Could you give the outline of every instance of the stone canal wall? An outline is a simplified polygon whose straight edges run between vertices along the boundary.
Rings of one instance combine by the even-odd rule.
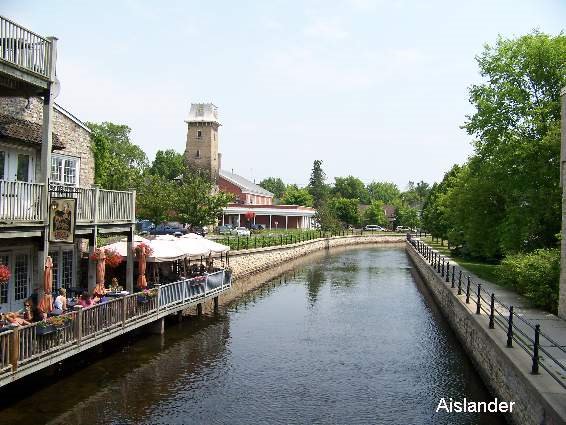
[[[289,268],[289,263],[313,253],[322,253],[331,248],[373,244],[403,244],[405,240],[405,235],[394,235],[370,234],[368,235],[354,235],[323,238],[288,245],[267,247],[247,250],[234,251],[230,253],[229,265],[233,273],[233,282],[231,290],[219,297],[219,305],[225,305],[244,294],[260,286],[272,277],[279,275]],[[208,302],[203,306],[205,312],[211,311],[213,307],[212,302]],[[313,259],[311,255],[306,261]]]
[[[520,347],[506,348],[506,332],[498,328],[488,329],[488,318],[485,314],[475,315],[475,302],[466,305],[464,296],[458,296],[451,288],[418,253],[410,244],[406,242],[406,250],[416,269],[433,296],[438,306],[464,347],[491,393],[501,401],[515,401],[513,412],[507,418],[509,422],[518,425],[557,425],[566,423],[566,392],[545,371],[538,375],[530,375],[532,360]],[[441,395],[448,398],[451,394]]]

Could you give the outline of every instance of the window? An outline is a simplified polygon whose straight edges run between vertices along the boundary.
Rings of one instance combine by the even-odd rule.
[[[200,156],[200,150],[197,150],[196,153],[196,157],[199,158]]]
[[[29,182],[30,159],[30,155],[26,154],[18,154],[17,161],[17,181]]]
[[[15,300],[17,301],[25,299],[28,297],[29,279],[29,263],[27,254],[17,254],[15,257],[14,278],[14,282]]]
[[[51,180],[52,182],[65,185],[76,186],[78,182],[77,181],[77,173],[79,162],[80,161],[76,158],[60,156],[52,156]]]
[[[4,304],[8,303],[8,288],[9,284],[3,284],[1,285],[0,286],[0,304]],[[10,256],[2,254],[4,255],[0,255],[0,265],[4,265],[9,267],[9,257]]]
[[[67,288],[74,286],[74,248],[64,247],[56,247],[48,253],[52,257],[53,267],[52,271],[53,275],[53,290],[55,291],[62,287]]]
[[[197,130],[197,138],[200,139],[202,138],[202,130]]]
[[[7,168],[5,162],[6,164],[6,154],[4,151],[0,151],[0,179],[5,179],[5,169]]]

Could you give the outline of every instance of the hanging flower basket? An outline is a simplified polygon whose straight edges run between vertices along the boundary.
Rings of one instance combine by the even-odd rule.
[[[94,253],[89,256],[90,259],[94,261],[98,261],[106,258],[105,251],[105,250],[101,248],[96,248],[98,249],[95,249]]]
[[[123,261],[123,258],[116,250],[112,249],[107,249],[105,250],[106,262],[106,266],[110,267],[111,268],[115,268],[119,266]]]
[[[7,284],[11,276],[11,273],[9,269],[6,265],[0,265],[0,284]]]
[[[149,257],[153,255],[153,249],[147,244],[143,242],[141,242],[134,247],[134,252],[135,256],[139,258],[142,254],[142,250],[146,251],[145,252],[146,257]]]

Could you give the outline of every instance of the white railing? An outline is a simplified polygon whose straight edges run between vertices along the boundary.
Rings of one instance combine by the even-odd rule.
[[[10,63],[26,70],[50,79],[50,75],[53,45],[51,41],[34,33],[2,16],[0,16],[0,59]]]
[[[134,200],[134,192],[126,191],[115,191],[99,189],[98,200],[98,222],[109,222],[124,221],[131,222],[135,221]]]
[[[81,351],[81,347],[91,347],[144,324],[148,324],[169,314],[179,311],[217,296],[231,287],[231,275],[229,271],[220,270],[203,277],[183,280],[159,286],[152,290],[133,294],[83,309],[64,314],[55,319],[51,319],[0,333],[0,386],[12,380],[4,378],[24,367],[39,370],[51,364],[53,358],[65,353],[64,358]],[[18,377],[26,375],[21,373]]]
[[[44,185],[39,183],[32,183],[0,180],[0,222],[42,222],[45,213],[44,202]]]
[[[131,223],[135,221],[135,192],[103,190],[95,187],[89,188],[66,186],[50,185],[50,196],[75,198],[77,206],[77,224],[110,224],[116,222],[126,222]],[[34,183],[0,180],[0,224],[41,223],[44,219],[46,212],[44,197],[45,184],[39,183]]]

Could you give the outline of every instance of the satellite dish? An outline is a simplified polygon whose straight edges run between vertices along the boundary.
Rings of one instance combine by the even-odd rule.
[[[53,98],[57,98],[60,93],[61,86],[60,83],[59,79],[55,76],[55,79],[53,83],[52,84],[51,90],[51,94]]]

